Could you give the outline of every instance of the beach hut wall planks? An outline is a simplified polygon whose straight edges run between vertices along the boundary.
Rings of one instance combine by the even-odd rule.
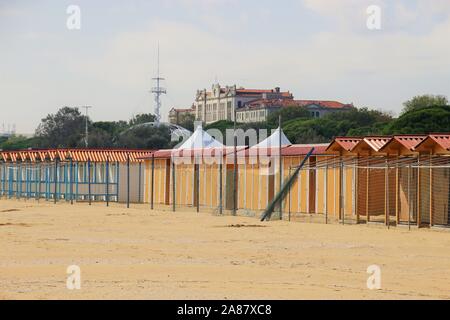
[[[5,151],[0,153],[2,160],[0,168],[0,194],[10,198],[30,198],[51,200],[82,201],[115,201],[124,202],[128,200],[132,202],[142,202],[144,188],[143,181],[145,171],[142,166],[143,160],[139,159],[150,155],[152,151],[144,150],[112,149],[41,149],[37,150]],[[134,183],[130,185],[129,191],[126,181],[127,171]],[[127,170],[127,159],[130,159],[130,171]]]

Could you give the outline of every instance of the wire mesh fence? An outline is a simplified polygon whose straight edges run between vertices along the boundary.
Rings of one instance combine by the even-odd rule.
[[[28,199],[34,198],[35,199],[75,201],[118,201],[119,197],[119,163],[65,162],[56,162],[26,163],[1,163],[0,168],[0,195],[7,198]]]
[[[184,208],[211,211],[218,214],[238,214],[250,216],[259,216],[280,190],[280,184],[289,179],[303,157],[283,157],[281,171],[269,172],[268,167],[280,168],[277,159],[270,163],[243,161],[235,167],[233,163],[193,164],[174,163],[169,159],[138,163],[53,161],[33,163],[21,162],[4,162],[0,164],[0,196],[8,198],[17,198],[74,201],[112,201],[132,203],[149,203],[168,206],[173,210]],[[450,157],[444,156],[399,157],[365,156],[357,157],[315,156],[310,158],[295,178],[282,202],[275,211],[273,218],[294,221],[329,223],[377,223],[389,226],[397,225],[422,226],[450,226]]]

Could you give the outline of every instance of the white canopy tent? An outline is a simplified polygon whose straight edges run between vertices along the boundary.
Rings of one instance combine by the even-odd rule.
[[[225,146],[215,139],[213,137],[203,130],[200,125],[189,138],[177,149],[180,150],[198,149],[211,148],[222,148]]]
[[[272,135],[263,141],[253,147],[254,148],[270,148],[279,147],[280,145],[280,135],[281,137],[281,146],[288,146],[292,145],[292,144],[286,136],[280,127],[276,129],[276,130]]]

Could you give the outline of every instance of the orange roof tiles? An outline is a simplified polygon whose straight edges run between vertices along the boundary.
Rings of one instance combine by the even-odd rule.
[[[378,152],[383,147],[390,141],[392,140],[392,137],[380,136],[378,137],[366,137],[362,140],[369,145],[374,151]],[[355,145],[354,149],[356,147]]]
[[[106,162],[108,158],[112,162],[127,162],[127,156],[129,156],[131,162],[138,162],[142,161],[141,158],[151,155],[153,151],[145,150],[107,149],[44,149],[42,150],[5,151],[0,153],[4,161],[10,161],[14,162],[18,161],[31,161],[31,162],[48,160],[53,161],[57,158],[61,161],[69,161],[71,158],[73,161],[84,162],[89,160],[93,162]]]
[[[324,154],[328,146],[328,144],[305,144],[303,145],[292,145],[287,148],[282,150],[282,155],[285,156],[293,156],[306,155],[314,146],[314,150],[313,155],[315,155]]]
[[[351,151],[362,139],[363,138],[349,137],[336,137],[333,142],[328,146],[326,150],[329,151],[334,144],[337,144],[342,148],[347,151]]]
[[[402,135],[400,136],[394,136],[394,139],[404,146],[410,150],[414,150],[415,147],[426,138],[426,135]]]
[[[450,151],[450,134],[433,134],[429,135],[429,138],[433,140],[442,147],[442,148]]]
[[[391,150],[399,150],[399,146],[404,148],[410,152],[414,152],[416,146],[420,144],[426,137],[426,135],[396,135],[378,151],[385,151],[389,152]]]

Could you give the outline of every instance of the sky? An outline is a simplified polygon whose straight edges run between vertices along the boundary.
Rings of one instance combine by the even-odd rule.
[[[0,124],[16,124],[17,133],[32,134],[42,118],[64,106],[92,106],[90,116],[95,121],[126,120],[138,113],[153,112],[154,102],[150,92],[157,69],[157,48],[159,42],[161,58],[161,71],[168,94],[162,98],[162,115],[165,120],[171,107],[184,108],[191,107],[198,89],[210,88],[214,82],[251,88],[273,88],[278,86],[293,93],[296,99],[336,100],[399,114],[403,102],[417,95],[429,93],[450,96],[450,0],[444,0],[233,0],[127,0],[40,0],[0,0]],[[369,30],[367,26],[367,9],[372,4],[381,8],[380,30]],[[67,8],[72,5],[80,7],[80,29],[69,30]]]

